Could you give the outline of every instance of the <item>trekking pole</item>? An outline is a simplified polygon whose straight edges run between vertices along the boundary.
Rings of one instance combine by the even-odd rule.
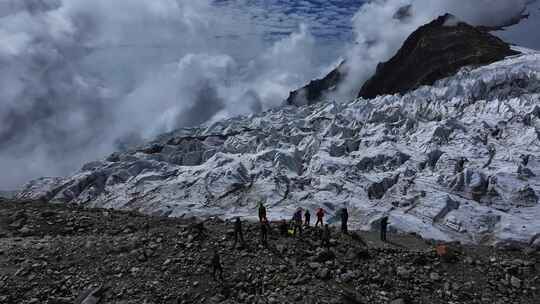
[[[262,278],[261,279],[261,296],[264,296],[264,282]]]
[[[461,265],[461,283],[464,283],[465,281],[465,264],[462,260]]]

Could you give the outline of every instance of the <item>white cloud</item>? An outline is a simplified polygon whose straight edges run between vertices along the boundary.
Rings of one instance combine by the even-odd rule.
[[[287,97],[289,90],[295,89],[316,76],[345,49],[353,72],[348,90],[341,92],[340,98],[351,97],[361,81],[371,74],[377,62],[388,59],[415,27],[448,10],[471,22],[488,22],[502,20],[519,10],[524,1],[482,0],[403,0],[373,1],[363,7],[350,19],[362,0],[294,1],[237,0],[233,1],[189,0],[0,0],[0,168],[0,188],[14,187],[31,178],[47,175],[64,175],[79,168],[83,162],[99,158],[116,149],[117,145],[132,142],[178,127],[257,111],[278,105]],[[414,6],[414,17],[404,21],[392,19],[395,9],[412,2]],[[358,45],[347,45],[342,42],[352,39],[351,27]]]
[[[29,179],[45,175],[64,175],[79,168],[84,162],[99,158],[115,150],[118,143],[126,143],[180,127],[268,108],[280,104],[288,92],[319,73],[318,60],[310,59],[317,54],[314,39],[305,27],[275,43],[268,43],[262,34],[249,27],[250,18],[226,7],[215,8],[210,1],[172,0],[141,1],[137,0],[49,0],[4,0],[0,5],[0,64],[0,168],[0,188],[13,187]]]

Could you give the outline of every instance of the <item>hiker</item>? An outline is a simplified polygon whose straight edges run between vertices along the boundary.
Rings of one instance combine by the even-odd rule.
[[[317,219],[315,226],[316,228],[320,222],[321,226],[322,227],[324,223],[323,222],[323,218],[325,214],[324,210],[321,208],[320,207],[317,211],[316,215]]]
[[[348,233],[347,224],[349,215],[348,212],[347,208],[343,208],[340,215],[341,217],[341,229],[342,233],[346,234]]]
[[[304,223],[306,227],[309,227],[310,225],[310,214],[309,210],[306,210],[304,214],[305,222],[306,223]]]
[[[261,245],[267,246],[267,243],[268,227],[269,229],[268,224],[266,220],[265,220],[260,223]]]
[[[241,221],[239,217],[237,217],[234,224],[234,243],[232,247],[232,249],[236,248],[236,245],[238,241],[239,238],[241,243],[242,248],[245,244],[244,238],[243,237],[242,226]]]
[[[329,226],[327,223],[324,227],[324,229],[321,238],[321,247],[329,249],[330,245],[330,231]]]
[[[280,235],[283,237],[287,237],[288,235],[288,230],[289,228],[286,220],[284,219],[283,219],[280,224],[279,227]]]
[[[259,217],[259,221],[262,222],[264,221],[262,220],[267,220],[266,209],[266,208],[263,201],[260,201],[259,204],[258,213]]]
[[[218,251],[216,250],[212,259],[213,275],[214,279],[216,279],[216,272],[219,272],[220,279],[223,280],[223,269],[221,265],[220,258]]]
[[[381,241],[386,242],[387,240],[387,234],[388,220],[389,220],[388,216],[384,216],[381,220],[380,225],[380,237]]]
[[[297,232],[298,230],[300,236],[302,233],[302,209],[300,208],[298,208],[296,212],[294,214],[292,219],[294,227],[293,235],[297,236]]]

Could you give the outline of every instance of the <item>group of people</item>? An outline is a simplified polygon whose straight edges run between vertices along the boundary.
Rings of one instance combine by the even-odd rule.
[[[293,235],[296,235],[297,229],[300,235],[302,232],[302,227],[310,227],[311,223],[311,214],[307,208],[304,212],[303,217],[302,216],[303,208],[298,208],[292,217],[292,221],[294,229],[293,231]],[[348,231],[347,227],[349,214],[348,213],[348,209],[344,208],[340,210],[341,226],[341,231],[346,234]],[[325,212],[323,208],[317,208],[316,215],[317,219],[315,223],[315,227],[322,226],[324,225],[324,220]],[[304,219],[302,223],[302,218]]]
[[[282,220],[279,225],[280,235],[284,237],[302,235],[304,227],[310,227],[311,223],[311,215],[310,210],[299,208],[293,214],[290,224],[286,220]],[[268,233],[270,229],[266,208],[263,202],[260,202],[258,206],[258,212],[260,232],[260,241],[263,246],[268,246]],[[329,225],[324,223],[325,212],[323,208],[318,208],[315,214],[317,219],[315,223],[316,228],[320,225],[323,229],[320,235],[321,241],[321,247],[330,248],[330,240],[331,236],[330,232]],[[238,216],[234,222],[234,240],[232,249],[235,249],[239,241],[242,247],[246,246],[243,234],[242,223]],[[349,214],[347,208],[342,208],[339,212],[339,216],[341,220],[341,232],[348,235],[348,222]],[[222,277],[222,269],[218,252],[216,251],[212,260],[212,264],[214,272],[214,279],[218,273]],[[380,239],[384,242],[388,241],[386,236],[388,224],[388,216],[384,216],[381,220],[380,225]],[[289,228],[291,223],[292,229]]]
[[[304,212],[303,208],[298,208],[293,215],[290,223],[283,219],[279,226],[279,231],[282,236],[298,236],[302,235],[304,227],[310,227],[311,223],[311,213],[307,208]],[[260,228],[261,244],[267,245],[269,226],[269,222],[267,216],[267,211],[264,203],[260,202],[258,206],[258,213]],[[242,246],[245,245],[240,218],[236,218],[234,226],[234,239],[233,248],[235,248],[239,240]],[[348,234],[348,224],[349,214],[347,208],[342,208],[339,212],[339,216],[341,220],[341,233]],[[318,208],[315,214],[317,219],[315,223],[315,229],[319,226],[328,228],[328,224],[324,225],[325,212],[323,208]],[[381,219],[380,226],[380,238],[382,241],[386,241],[386,233],[388,225],[388,217],[386,216]]]

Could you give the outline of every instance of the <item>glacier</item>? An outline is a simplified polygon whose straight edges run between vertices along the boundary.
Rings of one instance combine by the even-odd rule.
[[[70,203],[92,207],[126,209],[174,217],[190,216],[255,217],[258,200],[266,200],[270,220],[288,219],[296,208],[325,208],[331,223],[336,221],[339,208],[349,208],[351,228],[363,230],[377,229],[380,217],[390,215],[390,230],[417,234],[427,239],[502,246],[540,245],[540,206],[538,197],[540,189],[540,52],[514,47],[520,54],[483,67],[466,67],[455,75],[403,95],[380,96],[370,100],[361,98],[348,102],[327,102],[303,107],[283,106],[258,114],[239,117],[164,134],[143,146],[128,151],[115,153],[105,159],[86,164],[80,171],[69,177],[43,178],[32,181],[17,195],[18,199],[38,199],[56,203]]]

